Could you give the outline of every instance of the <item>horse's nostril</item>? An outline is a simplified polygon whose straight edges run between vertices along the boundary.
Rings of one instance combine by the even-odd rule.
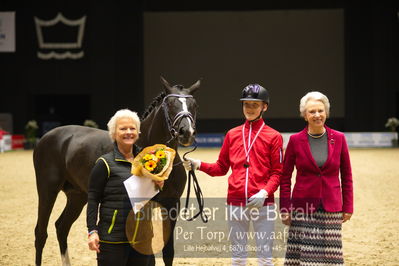
[[[179,135],[184,135],[184,131],[183,128],[180,128],[179,131]]]

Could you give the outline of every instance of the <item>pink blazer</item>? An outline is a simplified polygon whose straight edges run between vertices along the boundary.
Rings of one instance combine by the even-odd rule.
[[[302,131],[291,136],[285,152],[283,172],[280,185],[280,208],[281,212],[289,212],[293,210],[310,213],[316,210],[322,205],[327,212],[340,212],[353,213],[353,187],[351,166],[348,149],[344,133],[333,130],[325,126],[328,140],[328,158],[321,168],[318,167],[312,155],[307,133],[307,127]],[[294,165],[297,171],[295,185],[291,194],[291,179]]]

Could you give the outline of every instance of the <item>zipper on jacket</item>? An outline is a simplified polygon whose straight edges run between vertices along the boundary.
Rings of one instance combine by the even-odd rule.
[[[118,210],[114,210],[114,213],[112,219],[111,224],[108,230],[108,234],[110,234],[112,231],[115,223],[117,212],[118,214]]]

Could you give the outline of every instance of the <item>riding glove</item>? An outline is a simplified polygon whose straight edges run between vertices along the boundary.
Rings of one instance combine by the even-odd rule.
[[[257,193],[253,195],[253,196],[248,199],[247,207],[252,207],[259,208],[263,207],[265,199],[268,197],[268,194],[266,190],[262,189]]]
[[[183,164],[186,170],[189,171],[193,169],[196,170],[198,170],[201,164],[201,162],[200,160],[187,157],[187,158],[184,162],[183,160]]]

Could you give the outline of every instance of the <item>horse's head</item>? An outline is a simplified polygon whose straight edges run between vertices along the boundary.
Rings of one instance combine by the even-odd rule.
[[[200,87],[200,80],[199,80],[188,88],[181,85],[176,85],[172,86],[161,76],[161,81],[167,94],[162,102],[169,129],[173,137],[177,138],[180,145],[187,146],[192,145],[195,139],[196,129],[196,121],[197,105],[195,100],[193,97],[193,93]]]

